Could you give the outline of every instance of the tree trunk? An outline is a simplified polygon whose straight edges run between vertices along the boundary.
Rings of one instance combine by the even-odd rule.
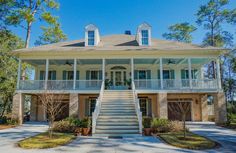
[[[32,22],[31,22],[27,24],[27,31],[25,43],[25,48],[28,48],[29,47],[31,32],[31,28]]]
[[[184,140],[186,137],[186,115],[187,114],[183,113],[183,121],[184,135]]]

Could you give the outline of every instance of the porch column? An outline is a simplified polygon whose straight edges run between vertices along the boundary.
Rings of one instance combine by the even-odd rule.
[[[21,93],[17,93],[17,94],[13,96],[12,112],[12,118],[18,120],[18,124],[19,122],[20,126],[23,122],[24,110],[24,103],[25,95]]]
[[[79,116],[79,97],[77,93],[72,93],[70,94],[69,109],[69,116],[75,117],[78,118]]]
[[[190,87],[192,90],[192,76],[191,63],[191,58],[188,58],[188,67],[189,77],[189,81]]]
[[[102,81],[105,81],[105,59],[103,57],[102,62]]]
[[[203,96],[202,94],[200,100],[201,98],[201,121],[205,121],[204,122],[208,121],[208,106],[207,101],[208,97],[207,94],[203,94]]]
[[[132,57],[131,60],[131,80],[134,81],[134,61]]]
[[[77,59],[74,59],[74,65],[73,70],[74,74],[73,75],[73,88],[75,91],[76,85],[76,81],[77,75],[76,77],[77,73],[77,69],[76,71],[77,65]]]
[[[163,93],[158,93],[157,98],[159,109],[158,108],[159,114],[159,118],[168,119],[168,108],[167,93],[165,92],[161,92]]]
[[[163,67],[162,58],[160,58],[160,79],[161,89],[163,89]]]
[[[49,61],[49,59],[46,59],[46,65],[45,78],[45,91],[47,89],[48,75]]]
[[[217,76],[218,89],[221,89],[222,88],[221,81],[220,67],[220,61],[218,57],[216,60]]]
[[[226,103],[225,96],[224,92],[218,92],[220,93],[213,94],[214,105],[215,121],[216,124],[223,124],[227,122],[227,114]]]
[[[19,59],[18,68],[17,82],[17,89],[19,89],[19,87],[21,76],[21,59]]]

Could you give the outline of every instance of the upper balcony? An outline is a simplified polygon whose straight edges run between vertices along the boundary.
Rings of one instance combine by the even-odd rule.
[[[35,60],[29,59],[20,60],[18,71],[17,91],[26,92],[41,92],[45,90],[61,92],[82,92],[89,93],[94,92],[98,93],[100,89],[103,79],[105,82],[105,89],[131,89],[131,81],[134,80],[136,92],[155,92],[159,91],[188,92],[208,92],[221,90],[221,86],[219,68],[219,62],[217,59],[209,58],[148,58],[142,59],[138,58],[122,59],[76,59],[39,59]],[[23,70],[23,66],[28,68],[24,69]]]

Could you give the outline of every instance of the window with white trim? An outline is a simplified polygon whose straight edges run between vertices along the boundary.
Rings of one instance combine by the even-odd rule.
[[[90,46],[94,46],[95,44],[95,32],[93,31],[88,31],[88,45]]]
[[[149,39],[148,30],[141,30],[141,35],[142,45],[149,45]]]

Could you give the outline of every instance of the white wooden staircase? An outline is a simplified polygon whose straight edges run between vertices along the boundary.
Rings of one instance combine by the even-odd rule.
[[[100,103],[100,109],[98,114],[97,112],[97,115],[96,122],[93,122],[93,124],[96,124],[93,130],[93,135],[98,136],[106,136],[104,137],[111,136],[137,136],[141,134],[140,127],[141,126],[138,117],[136,108],[134,92],[131,90],[104,90],[102,95],[103,95],[101,100]]]

